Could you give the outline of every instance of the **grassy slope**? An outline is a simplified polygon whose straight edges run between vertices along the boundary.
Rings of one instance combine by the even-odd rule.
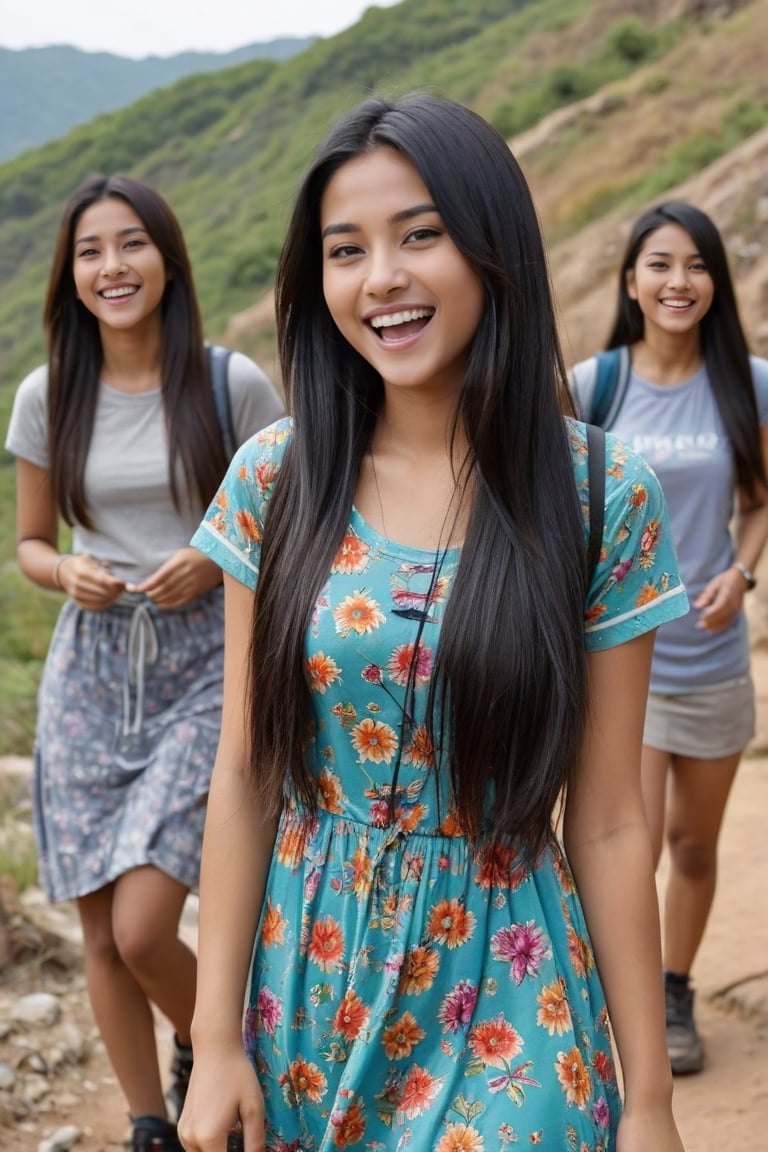
[[[759,49],[766,39],[766,5],[760,0],[736,6],[733,15],[712,25],[670,15],[666,0],[527,0],[407,0],[393,9],[369,11],[357,26],[283,64],[251,63],[210,76],[193,77],[0,168],[0,422],[5,428],[15,381],[43,357],[39,317],[57,217],[69,190],[92,170],[127,170],[158,185],[177,210],[189,241],[209,335],[221,336],[232,316],[247,309],[268,290],[293,186],[314,145],[336,114],[375,87],[394,93],[421,86],[470,103],[514,138],[514,147],[531,181],[548,238],[561,246],[606,210],[630,212],[642,200],[672,186],[767,122],[768,78]],[[58,600],[23,583],[13,561],[12,462],[5,455],[0,463],[0,752],[28,749],[34,709],[33,693]],[[587,265],[569,266],[558,292],[563,308],[607,269],[616,251],[603,243]],[[273,362],[269,309],[260,309],[267,316],[244,330],[240,346],[257,351],[268,369]]]

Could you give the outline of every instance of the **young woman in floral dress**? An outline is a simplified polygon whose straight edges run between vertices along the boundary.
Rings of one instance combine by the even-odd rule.
[[[517,1144],[580,1152],[681,1152],[671,1109],[653,866],[638,777],[643,710],[655,626],[686,610],[658,484],[638,456],[608,437],[603,545],[597,569],[587,576],[588,465],[585,428],[560,411],[565,381],[539,228],[525,181],[502,138],[473,112],[442,99],[416,95],[395,103],[373,98],[340,121],[321,148],[298,196],[279,268],[277,294],[281,354],[291,413],[240,450],[193,543],[224,567],[226,619],[224,720],[206,825],[201,886],[199,983],[193,1031],[195,1066],[179,1133],[189,1152],[224,1152],[227,1130],[240,1123],[246,1152],[351,1149],[492,1152]],[[609,1011],[623,1068],[623,1116],[608,1036]],[[553,832],[561,795],[566,856]],[[252,962],[243,1051],[241,1011]]]

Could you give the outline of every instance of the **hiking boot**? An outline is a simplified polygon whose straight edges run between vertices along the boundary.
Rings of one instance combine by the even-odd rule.
[[[174,1049],[171,1070],[172,1082],[166,1096],[174,1110],[176,1119],[180,1117],[186,1097],[193,1064],[193,1052],[191,1046],[182,1045],[174,1033]]]
[[[132,1134],[128,1152],[184,1152],[183,1148],[177,1137],[176,1126],[163,1119],[152,1116],[143,1116],[135,1119],[132,1124]]]
[[[666,1025],[666,1040],[672,1074],[679,1075],[697,1073],[702,1069],[704,1061],[703,1045],[695,1025],[693,1017],[694,992],[685,982],[665,979]]]

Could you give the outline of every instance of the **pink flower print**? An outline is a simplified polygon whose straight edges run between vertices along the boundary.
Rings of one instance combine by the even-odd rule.
[[[459,982],[444,998],[438,1014],[438,1019],[443,1025],[443,1031],[456,1033],[461,1029],[467,1028],[471,1022],[478,994],[478,988],[465,978]]]
[[[274,1037],[276,1029],[282,1018],[282,1001],[265,985],[260,991],[258,997],[258,1008],[262,1029],[269,1035]]]
[[[516,924],[500,929],[491,939],[491,954],[496,959],[510,964],[510,977],[518,986],[526,976],[537,977],[543,959],[551,954],[542,930],[536,926],[535,921],[531,920],[524,924]]]

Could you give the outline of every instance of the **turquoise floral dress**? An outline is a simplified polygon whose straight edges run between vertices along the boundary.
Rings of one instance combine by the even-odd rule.
[[[436,554],[394,543],[374,531],[353,508],[347,532],[316,606],[306,640],[305,668],[317,707],[313,753],[319,812],[313,817],[289,799],[280,822],[255,947],[244,1037],[265,1093],[269,1149],[321,1152],[349,1148],[367,1152],[496,1152],[538,1144],[554,1152],[607,1152],[613,1148],[620,1107],[604,999],[582,911],[566,861],[554,839],[532,868],[510,846],[467,841],[456,819],[446,784],[433,770],[433,749],[422,716],[445,606],[458,564],[459,550],[446,552],[436,573]],[[668,535],[664,502],[655,476],[637,455],[608,436],[604,547],[585,611],[585,643],[589,649],[614,646],[687,611]],[[291,428],[285,419],[256,435],[239,451],[193,543],[238,580],[255,587],[264,516]],[[567,422],[575,473],[587,513],[587,464],[583,425]]]

